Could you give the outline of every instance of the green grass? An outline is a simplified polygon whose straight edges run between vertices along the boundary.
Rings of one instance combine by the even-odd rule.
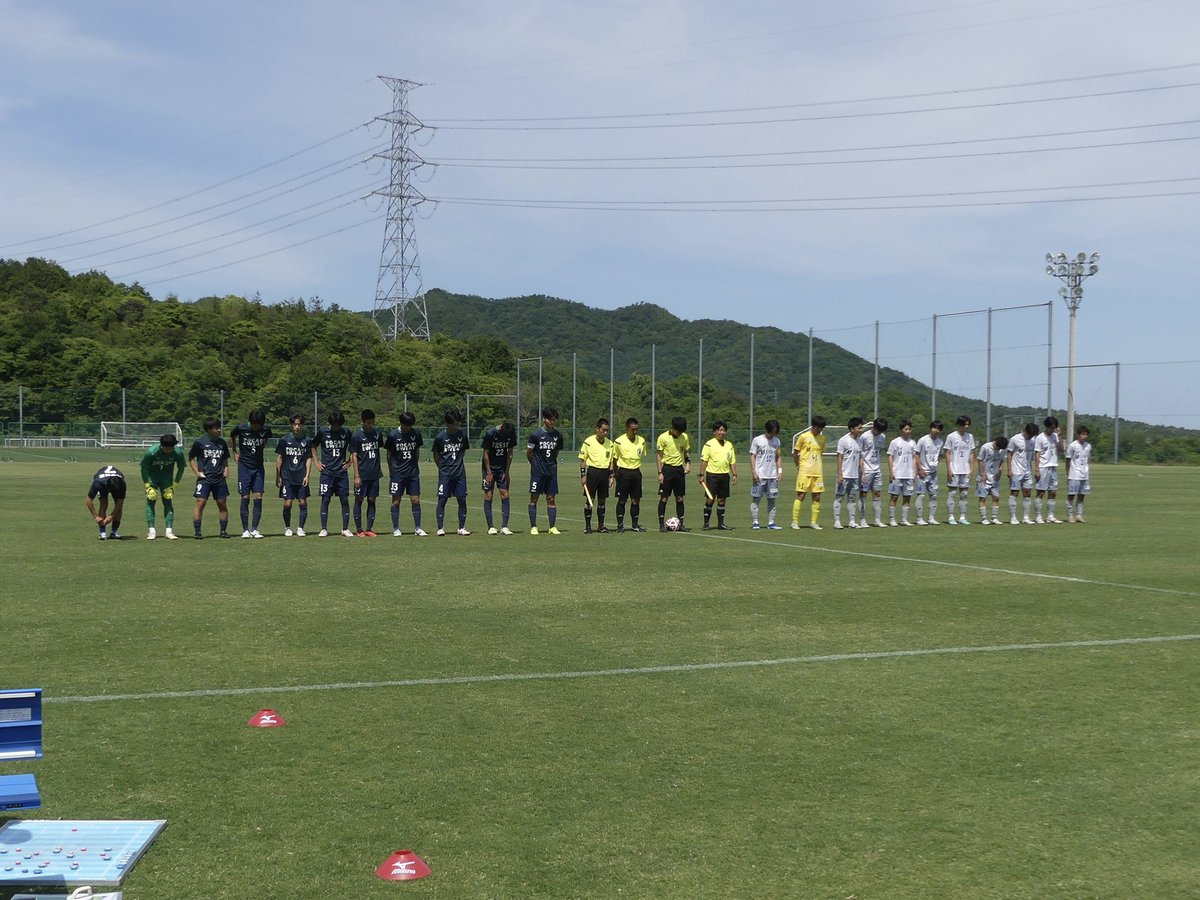
[[[45,803],[31,818],[165,818],[170,824],[124,883],[132,898],[360,897],[1176,897],[1200,895],[1196,700],[1198,640],[804,661],[710,669],[84,702],[80,697],[615,670],[867,653],[1197,635],[1200,595],[1193,510],[1200,501],[1200,469],[1097,468],[1086,526],[750,532],[744,487],[731,504],[732,534],[583,536],[580,502],[563,495],[563,537],[486,537],[477,486],[472,484],[471,538],[282,539],[278,500],[266,500],[264,541],[145,542],[140,503],[131,497],[121,544],[99,543],[82,507],[94,461],[0,463],[0,546],[4,546],[2,687],[45,688],[45,759],[1,770],[36,772]],[[399,847],[418,851],[435,874],[410,885],[377,880],[373,870]],[[279,709],[288,726],[260,731],[244,723],[261,706]],[[179,533],[190,534],[190,500],[180,499]],[[520,500],[512,520],[528,523]]]

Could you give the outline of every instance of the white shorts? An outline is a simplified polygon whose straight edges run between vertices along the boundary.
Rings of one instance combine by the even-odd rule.
[[[751,498],[760,499],[764,496],[773,499],[778,497],[779,493],[779,480],[775,478],[761,479],[752,483],[750,491]]]
[[[977,483],[976,494],[979,499],[984,499],[990,497],[999,499],[999,479],[992,481],[979,480]]]
[[[948,478],[947,487],[950,489],[966,489],[970,488],[970,475],[966,474],[951,474]]]
[[[859,479],[845,479],[836,486],[836,496],[841,497],[845,496],[856,497],[859,492]]]
[[[1090,495],[1090,479],[1085,479],[1081,480],[1068,480],[1068,494],[1072,496]]]
[[[911,497],[914,491],[914,483],[913,479],[896,479],[891,481],[889,488],[890,495],[897,496]]]
[[[1040,492],[1056,492],[1058,485],[1058,477],[1057,468],[1051,467],[1042,470],[1036,484],[1036,489]]]
[[[1027,472],[1023,474],[1016,474],[1010,477],[1010,491],[1015,492],[1022,490],[1031,490],[1033,487],[1033,477],[1031,472]]]
[[[875,472],[865,473],[860,481],[860,491],[862,494],[873,493],[879,493],[882,489],[882,474],[880,470]]]

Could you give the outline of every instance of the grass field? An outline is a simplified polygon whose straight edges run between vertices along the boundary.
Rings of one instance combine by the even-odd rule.
[[[1195,510],[1200,507],[1200,469],[1097,468],[1086,526],[751,532],[744,486],[731,503],[733,533],[582,535],[581,502],[564,495],[561,536],[485,537],[477,485],[472,484],[471,538],[391,538],[366,539],[282,539],[278,500],[266,500],[265,541],[145,541],[140,501],[130,496],[123,543],[100,543],[82,505],[96,461],[0,463],[3,635],[0,686],[45,688],[45,759],[0,765],[0,774],[36,772],[45,805],[28,818],[165,818],[170,824],[124,883],[128,898],[495,897],[1200,897],[1200,768],[1196,764],[1200,691],[1200,571]],[[434,876],[411,884],[377,880],[373,870],[398,848],[419,852]],[[262,706],[278,709],[287,727],[254,730],[245,721]],[[190,534],[190,500],[182,498],[177,530]],[[527,527],[524,501],[516,501],[512,521]]]

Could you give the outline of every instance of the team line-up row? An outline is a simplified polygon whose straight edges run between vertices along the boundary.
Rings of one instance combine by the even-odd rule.
[[[969,494],[974,486],[980,524],[1001,524],[1001,474],[1009,478],[1009,524],[1057,524],[1059,421],[1047,416],[1041,433],[1032,422],[1011,438],[998,435],[977,448],[968,417],[960,415],[953,430],[943,438],[943,422],[933,421],[927,434],[914,440],[911,421],[901,421],[897,438],[887,442],[887,420],[851,418],[836,448],[835,529],[870,527],[866,505],[871,502],[874,525],[883,527],[883,461],[888,464],[889,526],[910,526],[910,506],[916,506],[916,525],[938,525],[939,466],[946,461],[946,524],[968,525]],[[329,536],[330,501],[338,497],[344,537],[373,537],[386,456],[393,534],[400,535],[401,500],[408,494],[415,534],[423,537],[419,460],[423,439],[411,413],[401,414],[399,427],[386,434],[376,428],[374,411],[362,410],[362,427],[351,433],[341,412],[330,413],[328,426],[309,436],[304,415],[293,415],[275,445],[275,483],[282,501],[284,536],[304,536],[314,469],[320,498],[320,537]],[[195,476],[193,537],[202,538],[203,513],[210,497],[217,503],[221,538],[228,538],[230,461],[235,463],[243,539],[259,538],[268,443],[276,437],[257,409],[224,440],[218,420],[209,418],[185,457],[174,433],[165,434],[140,459],[148,540],[157,539],[157,501],[163,501],[164,538],[174,540],[174,489],[189,468]],[[627,419],[624,433],[610,440],[610,422],[602,417],[578,451],[586,532],[607,533],[607,499],[616,493],[616,532],[645,532],[640,522],[642,463],[649,449],[636,418]],[[692,448],[685,418],[676,417],[655,442],[659,531],[685,531],[686,480],[692,472]],[[459,412],[450,411],[430,447],[437,470],[436,534],[446,535],[445,509],[452,496],[457,502],[457,535],[468,535],[466,453],[470,446]],[[544,496],[549,534],[557,534],[558,457],[564,445],[555,408],[545,408],[541,426],[530,434],[524,448],[530,468],[529,533],[538,534],[539,498]],[[482,441],[482,486],[488,534],[510,534],[510,469],[519,439],[513,424],[506,422],[486,429]],[[727,424],[718,420],[701,451],[697,475],[705,497],[703,529],[732,530],[725,520],[727,500],[738,480],[736,449],[727,439]],[[766,529],[779,530],[777,507],[783,468],[779,422],[770,419],[750,447],[752,529],[761,529],[760,506],[766,500]],[[790,527],[799,529],[803,499],[810,498],[810,527],[819,530],[827,420],[817,415],[795,441],[791,453],[797,472]],[[109,465],[96,472],[85,503],[103,539],[118,539],[127,485],[121,470]],[[1084,522],[1091,449],[1089,430],[1081,426],[1065,452],[1068,463],[1068,523]],[[492,507],[495,493],[501,498],[499,526]],[[350,529],[350,492],[353,496],[354,531]],[[667,503],[674,497],[674,516],[667,517]],[[297,507],[296,529],[292,527],[293,506]]]

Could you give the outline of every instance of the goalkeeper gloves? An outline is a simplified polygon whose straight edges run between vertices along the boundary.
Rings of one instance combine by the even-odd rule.
[[[146,499],[150,502],[155,502],[160,495],[152,483],[145,483]]]

